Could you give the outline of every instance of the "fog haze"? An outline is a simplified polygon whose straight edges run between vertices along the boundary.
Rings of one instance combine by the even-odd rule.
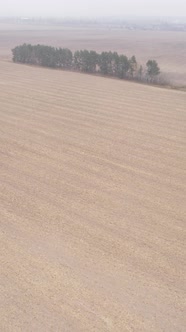
[[[76,17],[98,17],[105,16],[103,17],[114,16],[186,16],[186,0],[69,0],[67,1],[61,0],[6,0],[1,2],[1,11],[0,16],[17,16],[21,15],[24,16],[39,16]]]

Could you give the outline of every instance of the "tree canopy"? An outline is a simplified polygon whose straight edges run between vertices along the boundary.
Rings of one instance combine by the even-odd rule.
[[[149,60],[146,64],[146,71],[144,71],[142,66],[138,65],[135,55],[129,58],[125,55],[121,54],[121,55],[116,52],[103,52],[100,54],[92,50],[78,50],[73,53],[72,51],[66,48],[57,48],[44,45],[39,45],[24,44],[15,47],[12,51],[14,62],[22,63],[61,69],[72,70],[89,73],[97,73],[103,75],[117,77],[121,79],[144,80],[146,75],[147,80],[153,81],[154,79],[160,72],[157,62],[154,60]]]
[[[147,75],[149,76],[150,80],[151,80],[155,79],[153,78],[160,74],[160,69],[157,62],[154,60],[148,60],[147,64],[146,62],[147,70]]]

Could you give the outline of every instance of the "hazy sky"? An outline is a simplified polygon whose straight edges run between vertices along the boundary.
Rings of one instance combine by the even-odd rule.
[[[9,15],[14,16],[18,15],[29,16],[35,15],[40,16],[80,17],[89,16],[87,17],[104,16],[125,16],[129,15],[140,16],[186,16],[186,0],[1,0],[0,16]]]

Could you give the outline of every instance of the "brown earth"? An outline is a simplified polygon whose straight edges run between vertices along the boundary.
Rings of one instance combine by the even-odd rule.
[[[0,60],[0,155],[0,260],[1,264],[0,283],[0,332],[66,331],[70,332],[105,331],[121,332],[130,331],[150,331],[184,332],[186,324],[185,315],[185,216],[185,176],[186,156],[185,152],[186,132],[186,93],[179,91],[174,91],[87,75],[19,65]]]
[[[58,26],[43,26],[7,24],[0,23],[0,58],[11,58],[11,48],[23,43],[39,44],[38,43],[61,47],[67,47],[74,51],[78,49],[93,49],[100,52],[103,51],[117,51],[125,54],[128,56],[136,55],[138,62],[145,66],[148,59],[156,59],[160,66],[161,70],[165,76],[173,85],[186,86],[186,32],[158,31],[132,31],[121,29],[98,28],[96,29],[91,27],[82,28],[72,27],[70,28]]]

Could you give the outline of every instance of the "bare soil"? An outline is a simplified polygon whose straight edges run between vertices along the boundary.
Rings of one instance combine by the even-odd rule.
[[[102,28],[88,27],[84,28],[55,26],[43,26],[7,24],[0,23],[0,58],[7,58],[11,59],[11,49],[16,46],[23,43],[39,44],[45,44],[58,47],[67,47],[74,51],[78,49],[92,49],[100,52],[105,51],[117,51],[125,54],[128,56],[136,55],[138,62],[145,66],[147,60],[152,59],[157,60],[163,73],[168,81],[173,85],[186,86],[186,32],[144,31],[132,31],[121,29]]]
[[[185,179],[186,153],[186,96],[184,92],[161,89],[132,83],[80,74],[14,64],[4,60],[0,60],[0,155],[0,265],[0,331],[6,332],[61,331],[75,332],[90,331],[184,332],[186,324],[185,315],[185,223],[186,211],[185,200],[186,192]],[[10,37],[10,44],[18,43]]]

